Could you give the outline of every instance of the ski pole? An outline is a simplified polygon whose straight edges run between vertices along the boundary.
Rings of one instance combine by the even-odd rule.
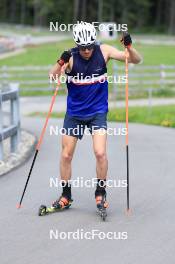
[[[130,211],[130,200],[129,193],[130,195],[129,190],[129,147],[128,130],[128,51],[126,47],[125,50],[125,66],[126,82],[125,90],[126,104],[126,128],[127,132],[126,137],[126,154],[127,170],[127,213],[131,212]]]
[[[41,133],[40,137],[36,146],[36,150],[35,153],[30,170],[28,175],[27,180],[25,184],[25,185],[20,201],[20,203],[16,205],[18,209],[22,207],[21,206],[23,199],[24,195],[26,191],[27,186],[32,172],[36,159],[37,156],[41,146],[45,132],[48,122],[50,116],[52,111],[56,96],[59,88],[60,82],[58,82],[58,84],[55,89],[54,94],[52,97],[52,98],[49,110],[47,114],[47,116]]]

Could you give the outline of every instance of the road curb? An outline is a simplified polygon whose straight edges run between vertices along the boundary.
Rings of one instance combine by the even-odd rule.
[[[21,140],[18,146],[18,148],[16,152],[15,153],[11,153],[8,155],[6,155],[5,159],[0,161],[0,176],[2,176],[17,168],[22,165],[30,158],[34,151],[36,143],[37,143],[37,139],[36,135],[35,135],[29,131],[21,129]]]

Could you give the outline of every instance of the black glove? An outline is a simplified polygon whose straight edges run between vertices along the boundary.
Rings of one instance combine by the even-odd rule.
[[[122,44],[124,44],[125,47],[130,47],[132,43],[132,40],[130,34],[127,32],[123,32],[123,35],[121,40]]]
[[[67,50],[63,52],[59,60],[57,61],[61,66],[65,63],[69,62],[69,60],[72,55],[70,50]]]

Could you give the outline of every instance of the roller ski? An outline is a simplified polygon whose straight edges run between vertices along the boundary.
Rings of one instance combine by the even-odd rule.
[[[49,214],[62,211],[66,209],[69,209],[73,201],[72,199],[68,199],[67,197],[61,196],[60,198],[52,203],[52,206],[48,207],[44,205],[41,205],[39,209],[38,214],[39,216],[43,216]]]
[[[106,195],[107,194],[103,195],[96,196],[96,200],[97,210],[98,215],[100,216],[103,221],[105,221],[107,216],[107,212],[108,204],[106,200]]]

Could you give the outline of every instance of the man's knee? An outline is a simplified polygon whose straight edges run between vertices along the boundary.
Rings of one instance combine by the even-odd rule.
[[[73,157],[73,153],[71,151],[64,149],[62,152],[61,157],[64,162],[71,162]]]
[[[95,155],[97,160],[99,161],[103,161],[107,160],[107,156],[105,151],[97,150],[95,150]]]

